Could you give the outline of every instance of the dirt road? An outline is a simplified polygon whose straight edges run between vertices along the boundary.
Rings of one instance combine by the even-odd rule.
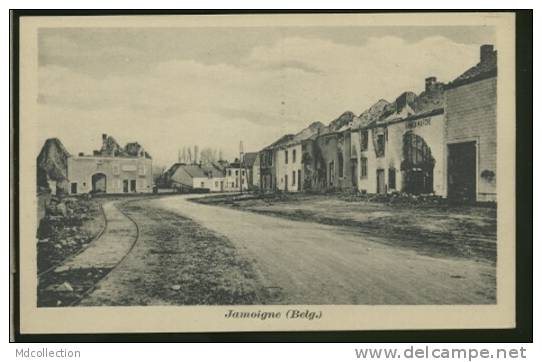
[[[294,221],[252,213],[194,203],[186,199],[196,197],[181,195],[147,201],[152,205],[192,219],[207,228],[228,238],[235,246],[252,264],[263,284],[272,291],[276,298],[269,303],[284,304],[480,304],[495,303],[495,267],[487,263],[462,259],[440,258],[419,255],[414,252],[384,244],[348,231],[344,228],[315,223]]]

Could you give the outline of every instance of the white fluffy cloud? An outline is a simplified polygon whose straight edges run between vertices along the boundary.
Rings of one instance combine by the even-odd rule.
[[[137,140],[143,143],[158,163],[166,165],[175,160],[179,147],[196,144],[222,148],[228,157],[235,157],[240,139],[244,141],[248,150],[257,150],[270,143],[286,132],[296,132],[311,122],[318,120],[326,123],[347,110],[360,113],[380,98],[391,100],[404,90],[421,91],[425,77],[433,75],[444,81],[449,81],[477,62],[478,46],[456,43],[445,37],[430,37],[414,43],[407,42],[397,37],[372,38],[361,46],[344,45],[325,40],[292,37],[283,39],[270,46],[259,46],[237,64],[206,64],[193,60],[173,60],[152,64],[147,70],[131,74],[120,74],[95,77],[62,66],[48,65],[40,67],[40,126],[44,137],[56,136],[61,138],[71,152],[88,151],[97,146],[102,132],[113,134],[122,142]],[[136,52],[126,50],[127,62]],[[122,56],[123,50],[114,52]]]

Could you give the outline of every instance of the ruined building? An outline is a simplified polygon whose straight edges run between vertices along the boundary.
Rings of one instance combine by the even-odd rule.
[[[62,192],[71,194],[94,193],[141,193],[152,192],[152,158],[137,142],[129,143],[124,147],[120,146],[113,137],[102,134],[102,149],[94,151],[92,155],[86,155],[81,153],[76,156],[69,154],[64,148],[58,139],[50,139],[46,141],[38,158],[38,184],[45,180],[52,186],[52,181],[56,182],[53,187],[49,187],[53,193]]]

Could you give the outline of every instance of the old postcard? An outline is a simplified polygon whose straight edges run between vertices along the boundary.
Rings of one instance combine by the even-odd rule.
[[[20,321],[21,333],[65,333],[437,329],[510,328],[515,324],[515,103],[514,14],[501,13],[407,13],[403,14],[279,14],[61,17],[21,17],[20,35],[19,181]]]

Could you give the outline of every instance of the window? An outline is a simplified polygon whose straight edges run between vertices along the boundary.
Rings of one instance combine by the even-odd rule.
[[[241,173],[244,177],[245,174],[245,170],[242,170]]]
[[[238,188],[239,186],[239,182],[237,178],[235,182],[235,187]]]
[[[377,143],[376,156],[379,157],[383,157],[385,154],[385,136],[384,134],[380,134],[378,135],[377,136]]]
[[[360,131],[360,151],[366,151],[368,146],[368,130],[365,129]]]
[[[288,164],[288,152],[289,151],[285,150],[285,163]]]
[[[71,185],[71,193],[73,194],[77,194],[77,182],[72,182]]]
[[[215,181],[215,187],[218,188],[218,181]]]
[[[114,163],[113,166],[113,174],[116,175],[120,175],[120,170],[119,165],[118,163]]]
[[[230,168],[228,171],[228,176],[232,176],[232,173]]]
[[[342,178],[344,173],[344,161],[342,152],[339,152],[338,155],[338,165],[339,177]]]
[[[141,176],[145,176],[146,172],[146,169],[145,164],[140,164],[139,167],[139,175]]]
[[[233,188],[235,187],[235,183],[232,182],[231,185],[232,189]]]
[[[391,189],[395,190],[396,188],[396,175],[395,168],[389,168],[388,173],[388,188]]]
[[[296,150],[294,150],[296,149],[292,150],[292,163],[295,163],[296,161]]]
[[[239,174],[239,170],[235,170],[235,176],[238,176]]]
[[[363,156],[360,160],[360,178],[367,178],[367,158],[363,158]]]
[[[292,185],[295,185],[296,173],[296,171],[293,171],[292,174]]]

